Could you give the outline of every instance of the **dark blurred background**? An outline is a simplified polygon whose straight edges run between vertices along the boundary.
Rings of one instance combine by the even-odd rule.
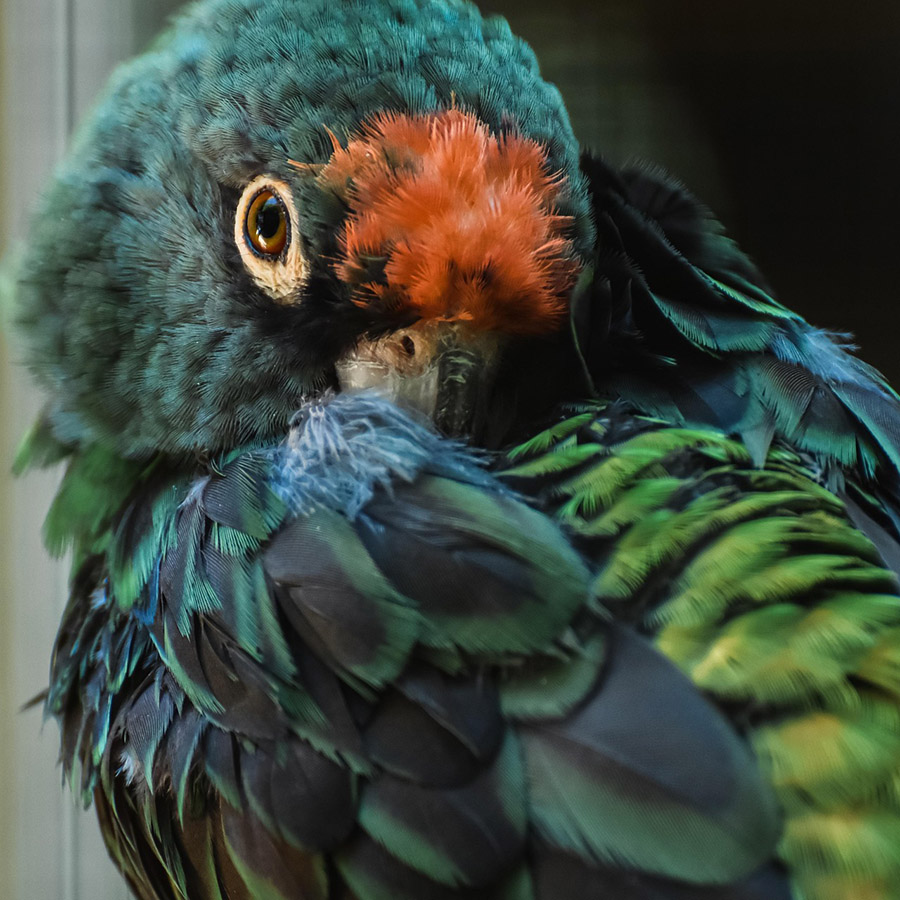
[[[635,157],[659,163],[707,203],[767,274],[780,299],[819,326],[854,332],[862,356],[900,384],[900,356],[894,343],[900,320],[900,221],[900,2],[865,0],[856,4],[806,0],[555,0],[481,0],[482,11],[502,14],[537,50],[544,76],[561,88],[580,139],[615,163]]]

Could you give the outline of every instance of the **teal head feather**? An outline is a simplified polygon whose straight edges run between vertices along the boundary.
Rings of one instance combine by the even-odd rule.
[[[365,212],[353,206],[381,200],[380,223],[389,222],[390,188],[366,180],[366,152],[373,151],[396,174],[410,164],[402,149],[386,140],[386,116],[403,116],[436,133],[469,130],[483,140],[481,174],[491,170],[490,154],[504,156],[510,212],[492,237],[514,265],[532,266],[538,281],[557,267],[553,290],[559,311],[569,302],[576,345],[541,359],[530,352],[513,357],[493,429],[504,436],[504,405],[527,404],[531,416],[567,395],[558,373],[583,362],[578,397],[589,381],[596,393],[685,424],[712,424],[743,437],[760,463],[776,437],[816,455],[836,485],[845,467],[873,474],[900,471],[900,431],[893,422],[897,397],[877,374],[774,300],[764,280],[705,210],[679,186],[646,172],[617,172],[579,149],[558,91],[542,80],[533,52],[499,19],[483,20],[473,5],[455,0],[346,0],[211,0],[190,7],[146,55],[122,68],[84,126],[35,218],[18,292],[20,321],[29,343],[29,361],[52,398],[45,420],[53,443],[70,448],[98,445],[127,460],[215,452],[284,434],[291,415],[305,399],[336,382],[335,363],[359,341],[410,323],[377,317],[375,305],[359,304],[352,281],[369,282],[386,309],[398,260],[385,261],[384,241],[357,242],[353,260],[339,262],[349,226],[366,235]],[[236,231],[242,209],[257,210],[263,233],[285,216],[291,247],[262,261]],[[434,285],[464,265],[470,246],[460,240],[456,258],[439,257],[440,237],[420,256]],[[457,158],[440,191],[419,194],[420,206],[433,216],[471,166]],[[528,192],[543,221],[524,247],[519,202]],[[469,280],[487,283],[502,269],[487,251],[474,265]],[[519,175],[537,147],[540,179],[523,187]],[[386,229],[381,237],[400,248],[411,236]],[[515,304],[524,278],[505,290]],[[496,194],[481,191],[488,215]],[[262,178],[276,195],[253,190]]]
[[[578,148],[558,91],[541,79],[533,52],[499,19],[484,20],[469,3],[429,0],[348,0],[216,0],[191,7],[145,56],[121,68],[77,138],[35,219],[18,294],[31,365],[53,398],[47,418],[56,441],[70,445],[103,444],[129,458],[218,450],[281,433],[304,397],[328,384],[334,358],[371,325],[343,295],[328,262],[342,205],[311,176],[334,152],[333,140],[345,143],[379,112],[393,109],[412,115],[456,108],[475,115],[493,134],[522,134],[544,147],[548,174],[562,173],[567,187],[554,200],[556,212],[571,218],[575,243],[583,252],[592,239],[586,189],[578,168]],[[244,188],[260,175],[272,176],[289,191],[295,242],[311,262],[302,303],[274,301],[248,272],[234,241],[235,210]]]

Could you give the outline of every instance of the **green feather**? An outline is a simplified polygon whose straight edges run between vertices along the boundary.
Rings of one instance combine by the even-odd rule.
[[[586,412],[565,419],[512,449],[509,454],[510,460],[517,460],[522,457],[529,457],[549,450],[574,433],[581,427],[595,422],[595,415],[591,412]]]
[[[604,635],[599,632],[561,657],[530,658],[517,666],[509,666],[504,672],[499,685],[501,707],[506,717],[515,720],[552,720],[565,717],[584,699],[597,682],[605,658],[606,642]]]
[[[478,813],[489,806],[487,802],[478,803],[479,795],[484,799],[488,791],[495,796],[498,808],[502,810],[507,827],[521,834],[523,839],[527,823],[525,782],[520,749],[512,732],[508,731],[503,744],[489,770],[490,779],[482,777],[478,782],[459,788],[442,791],[438,789],[427,790],[410,785],[409,792],[412,796],[407,802],[420,806],[412,822],[397,817],[391,806],[381,806],[379,793],[372,789],[363,792],[359,810],[359,825],[392,855],[434,881],[452,887],[460,887],[470,883],[465,874],[466,860],[456,859],[442,837],[440,825],[432,826],[427,832],[415,826],[415,819],[424,813],[427,817],[452,815],[457,816],[482,839],[490,842],[492,819],[479,820]]]

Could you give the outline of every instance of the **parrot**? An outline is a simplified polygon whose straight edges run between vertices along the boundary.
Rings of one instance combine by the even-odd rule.
[[[33,214],[16,283],[17,317],[28,365],[49,399],[23,442],[16,467],[65,466],[44,527],[48,551],[72,559],[68,593],[42,702],[60,728],[63,778],[84,806],[93,804],[108,852],[137,900],[887,900],[900,896],[900,398],[881,375],[854,355],[846,336],[816,328],[785,306],[707,208],[667,174],[645,166],[615,167],[578,144],[559,91],[542,79],[534,53],[507,25],[463,0],[202,0],[183,9],[146,53],[116,70]]]

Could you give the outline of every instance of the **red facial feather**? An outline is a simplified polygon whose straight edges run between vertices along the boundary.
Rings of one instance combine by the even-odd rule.
[[[321,182],[344,195],[350,210],[340,238],[340,257],[336,264],[337,275],[355,287],[355,303],[384,303],[422,318],[470,322],[477,328],[520,334],[545,333],[558,327],[580,266],[566,232],[572,220],[556,213],[555,203],[565,187],[564,179],[549,172],[546,153],[538,142],[512,134],[496,138],[476,116],[455,109],[417,117],[383,113],[374,118],[347,147],[337,149],[319,176]],[[384,260],[384,277],[373,281],[372,259]]]

